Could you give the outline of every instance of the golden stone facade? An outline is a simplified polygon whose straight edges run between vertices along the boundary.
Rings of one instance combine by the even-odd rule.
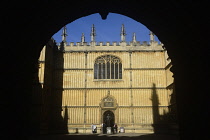
[[[126,133],[152,133],[156,131],[157,127],[174,123],[176,110],[174,96],[174,81],[170,69],[172,64],[162,43],[151,40],[150,42],[143,42],[133,41],[129,43],[123,41],[119,43],[115,42],[111,43],[104,43],[100,42],[98,43],[94,41],[89,43],[85,42],[71,43],[62,42],[59,46],[50,47],[50,45],[45,46],[40,55],[39,81],[43,84],[43,93],[53,96],[53,101],[44,101],[45,106],[43,110],[48,110],[52,109],[52,106],[57,107],[57,114],[60,113],[61,117],[57,117],[57,123],[60,118],[65,123],[69,133],[91,133],[91,124],[97,125],[97,133],[101,132],[101,124],[106,122],[106,117],[107,113],[111,114],[112,119],[111,124],[117,123],[119,131],[120,127],[124,127]],[[119,59],[122,63],[121,78],[98,78],[94,77],[94,72],[96,60],[102,56],[113,56]],[[47,74],[52,77],[51,82],[47,81]],[[50,73],[45,70],[43,70],[51,67]],[[51,58],[46,61],[47,57],[53,57]],[[105,65],[106,72],[108,65]],[[115,73],[119,69],[115,68]]]

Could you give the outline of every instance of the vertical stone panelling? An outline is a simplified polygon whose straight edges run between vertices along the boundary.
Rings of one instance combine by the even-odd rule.
[[[87,106],[99,106],[99,104],[103,98],[107,96],[108,89],[100,89],[102,90],[98,89],[98,90],[93,89],[91,90],[87,90]],[[128,89],[110,89],[110,95],[114,96],[115,100],[116,99],[119,106],[130,106],[131,102],[130,94],[130,90]]]
[[[136,109],[136,114],[138,112],[140,116],[138,119],[139,119],[140,123],[145,124],[152,124],[153,122],[153,114],[152,107],[144,107]]]
[[[119,54],[120,59],[121,57],[122,64],[122,68],[129,68],[130,67],[129,54],[128,52],[123,52]]]
[[[140,80],[143,78],[141,77],[143,76],[141,76],[139,71],[133,70],[132,76],[133,80],[133,87],[139,87],[141,82],[144,82]],[[135,77],[135,78],[134,79],[134,77]]]
[[[92,70],[88,70],[87,73],[87,88],[93,88],[97,87],[102,88],[113,88],[118,87],[116,88],[124,87],[128,87],[130,86],[129,75],[130,74],[129,71],[123,71],[123,79],[121,80],[101,80],[93,79],[93,72]]]
[[[89,52],[87,58],[87,63],[88,61],[87,66],[87,68],[94,68],[94,62],[96,58],[96,54],[92,52]]]
[[[68,105],[68,111],[69,123],[72,127],[76,127],[76,125],[80,125],[80,128],[85,126],[86,128],[90,128],[91,123],[97,124],[101,123],[101,111],[100,104],[102,99],[107,96],[108,90],[110,91],[110,95],[116,99],[118,106],[115,112],[115,116],[120,126],[129,127],[131,129],[132,123],[136,124],[140,125],[145,124],[153,124],[153,119],[152,94],[156,93],[158,98],[159,112],[161,116],[168,112],[167,107],[169,100],[168,94],[166,89],[160,89],[165,87],[167,80],[167,84],[171,83],[171,74],[169,70],[166,73],[164,69],[153,69],[156,68],[165,68],[165,62],[164,57],[165,57],[163,52],[132,52],[131,61],[129,56],[129,52],[87,52],[87,62],[85,59],[85,52],[77,52],[75,53],[64,53],[64,68],[65,70],[63,80],[63,85],[64,89],[62,97],[62,103],[63,107]],[[114,55],[120,58],[122,62],[122,70],[123,74],[121,80],[109,80],[99,79],[101,80],[94,79],[94,63],[95,59],[102,55]],[[153,89],[153,82],[157,89]],[[132,78],[132,86],[130,80]],[[133,105],[131,100],[131,99],[133,99]],[[60,73],[58,70],[58,76]],[[132,65],[129,63],[132,62]],[[85,66],[85,62],[87,63]]]
[[[149,89],[134,89],[133,92],[133,102],[134,106],[150,106],[152,105],[151,98],[151,91],[153,90]]]
[[[160,89],[156,90],[157,92],[157,93],[159,100],[159,105],[162,106],[168,106],[169,105],[168,102],[168,96],[167,89]]]
[[[165,71],[163,70],[133,70],[133,76],[132,74],[133,83],[133,87],[151,87],[153,83],[158,87],[165,87],[166,85],[166,78]]]
[[[94,82],[95,84],[94,79],[94,74],[93,70],[88,70],[87,73],[87,88],[94,87]]]
[[[167,81],[167,86],[173,83],[174,81],[173,74],[170,70],[170,69],[172,66],[172,65],[166,69],[166,81],[167,79],[166,83]]]
[[[46,47],[45,45],[40,53],[39,61],[45,61],[45,57]]]
[[[133,89],[133,105],[136,106],[152,106],[152,102],[151,97],[154,91],[155,90],[149,89]],[[161,106],[168,106],[168,94],[166,89],[156,89],[155,91],[157,95],[159,104]]]
[[[80,68],[85,68],[85,56],[83,52],[76,52],[74,53],[64,53],[64,69]],[[78,62],[79,59],[79,64]]]
[[[44,83],[44,75],[45,63],[40,63],[39,66],[40,67],[39,69],[38,78],[39,76],[39,81],[40,83]]]
[[[63,53],[64,65],[63,69],[64,67],[64,69],[69,67],[66,65],[69,63],[68,58],[69,54],[67,53]]]
[[[135,115],[134,119],[134,123],[145,124],[152,124],[153,122],[153,116],[152,107],[140,107],[138,108],[134,108],[134,117]]]
[[[131,103],[130,94],[130,90],[128,89],[120,89],[122,90],[116,89],[110,89],[110,95],[114,96],[115,100],[116,99],[119,106],[129,106]],[[107,91],[109,90],[104,89],[98,90],[100,89],[96,90],[92,89],[94,90],[87,90],[87,106],[99,106],[99,104],[103,98],[107,96]]]
[[[68,124],[71,124],[69,125],[74,124],[79,124],[83,123],[84,119],[84,108],[68,108],[68,116],[69,120],[68,118]],[[64,116],[64,113],[63,114]]]
[[[85,74],[83,70],[66,70],[64,74],[63,75],[63,87],[66,88],[84,88],[84,82]]]
[[[85,91],[81,90],[65,90],[63,91],[62,100],[62,106],[83,106],[84,104],[84,99],[83,92]]]
[[[130,124],[132,123],[131,118],[131,109],[129,108],[119,108],[119,124],[125,124],[123,125]]]
[[[133,64],[133,68],[164,68],[165,66],[165,61],[164,52],[133,52],[133,56],[132,60]]]
[[[100,117],[99,113],[100,115],[99,108],[95,107],[89,107],[88,106],[87,110],[86,114],[87,112],[87,116],[86,123],[89,124],[93,124],[91,123],[95,124],[99,124],[100,122],[100,120],[99,115]]]
[[[115,90],[110,90],[110,94],[115,97],[116,101],[117,99],[118,106],[130,106],[131,105],[130,90],[131,89],[117,89]]]
[[[166,67],[170,62],[171,64],[171,60],[169,56],[168,55],[167,51],[164,52],[165,58],[165,63]]]
[[[143,121],[141,120],[143,120],[141,108],[134,108],[134,117],[135,115],[134,119],[134,123],[143,123]]]
[[[101,89],[94,89],[90,90],[87,90],[87,106],[99,106],[100,103],[103,97],[104,98],[107,94],[107,90],[103,89],[99,90]]]

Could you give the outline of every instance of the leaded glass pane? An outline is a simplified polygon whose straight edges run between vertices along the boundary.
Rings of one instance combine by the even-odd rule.
[[[122,79],[122,63],[119,63],[119,79]]]
[[[110,79],[110,64],[111,63],[107,62],[107,79]]]
[[[94,79],[97,79],[97,72],[98,70],[96,62],[94,65]]]
[[[119,71],[118,70],[118,63],[115,63],[115,79],[119,79],[118,76]]]
[[[119,58],[115,57],[116,56],[107,55],[106,56],[102,56],[98,58],[95,62],[94,67],[94,79],[122,79],[122,64]]]

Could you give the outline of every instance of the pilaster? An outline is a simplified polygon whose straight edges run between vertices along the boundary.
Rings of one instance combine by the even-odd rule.
[[[130,104],[131,108],[131,117],[132,125],[134,125],[134,116],[133,111],[134,113],[133,106],[133,99],[132,86],[132,51],[129,51],[129,55],[130,67],[130,92],[131,106]]]
[[[87,116],[87,58],[88,52],[84,52],[85,54],[85,77],[84,92],[84,128],[86,128]],[[84,130],[86,134],[86,129],[84,129]]]

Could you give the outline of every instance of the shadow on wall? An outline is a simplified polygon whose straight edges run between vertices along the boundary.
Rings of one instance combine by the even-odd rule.
[[[173,102],[174,104],[171,108],[171,105],[168,106],[169,111],[167,113],[164,109],[163,111],[163,115],[160,115],[159,108],[160,110],[160,104],[156,88],[156,86],[153,82],[152,94],[151,97],[152,103],[153,121],[153,125],[154,133],[157,134],[178,134],[178,126],[177,121],[176,114],[174,114],[174,108],[176,107],[174,102]],[[174,100],[174,98],[171,98],[171,100]],[[173,97],[174,97],[174,92],[173,95],[172,93]]]
[[[57,45],[51,54],[53,54],[53,61],[51,62],[55,63],[52,65],[52,88],[51,86],[52,90],[49,100],[50,98],[49,107],[49,114],[48,118],[49,122],[49,133],[68,133],[67,125],[68,121],[68,112],[67,105],[64,110],[65,112],[64,117],[61,116],[62,110],[63,112],[62,103],[62,99],[63,85],[64,61],[63,54],[62,50],[59,51],[57,47]],[[65,45],[64,44],[62,41],[61,46]]]
[[[68,133],[67,122],[68,124],[68,112],[67,105],[65,108],[64,117],[61,116],[62,108],[62,102],[63,80],[63,71],[64,73],[63,66],[63,53],[62,51],[58,51],[58,49],[55,43],[51,39],[47,44],[46,46],[45,59],[44,80],[43,89],[42,86],[39,82],[38,73],[38,65],[37,63],[37,68],[35,74],[33,90],[33,95],[32,100],[38,105],[33,105],[31,119],[31,125],[34,130],[31,131],[37,131],[36,134],[59,133]],[[53,64],[58,63],[55,65]]]
[[[69,120],[68,115],[68,109],[66,105],[65,108],[65,109],[63,121],[64,122],[63,125],[63,132],[66,134],[70,133],[68,131],[68,118]],[[77,128],[76,133],[78,133],[78,129]]]
[[[39,81],[38,72],[39,72],[38,68],[39,70],[39,62],[37,61],[36,65],[35,65],[33,82],[32,91],[31,102],[32,100],[31,104],[30,113],[30,119],[29,119],[30,127],[31,129],[27,131],[32,132],[35,134],[39,134],[39,133],[41,118],[42,100],[43,90],[42,85]]]
[[[53,134],[57,133],[68,134],[68,106],[65,106],[63,111],[62,102],[63,83],[64,63],[64,58],[63,54],[64,42],[61,42],[60,50],[58,50],[57,46],[51,42],[50,40],[46,46],[45,63],[44,81],[43,90],[41,85],[38,80],[38,65],[37,68],[34,85],[36,90],[35,90],[33,99],[36,104],[32,110],[32,113],[37,115],[32,115],[31,121],[32,119],[31,124],[35,130],[40,130],[42,135],[43,134],[49,133]],[[168,107],[169,112],[164,111],[161,116],[159,111],[161,107],[159,106],[160,104],[159,97],[158,97],[156,85],[153,83],[151,99],[152,101],[153,123],[154,133],[177,133],[175,129],[171,129],[177,126],[176,115],[176,105],[174,92],[171,97],[170,104]],[[170,86],[169,89],[173,89],[173,85]],[[64,115],[62,116],[62,110]],[[42,103],[39,102],[42,101]]]

